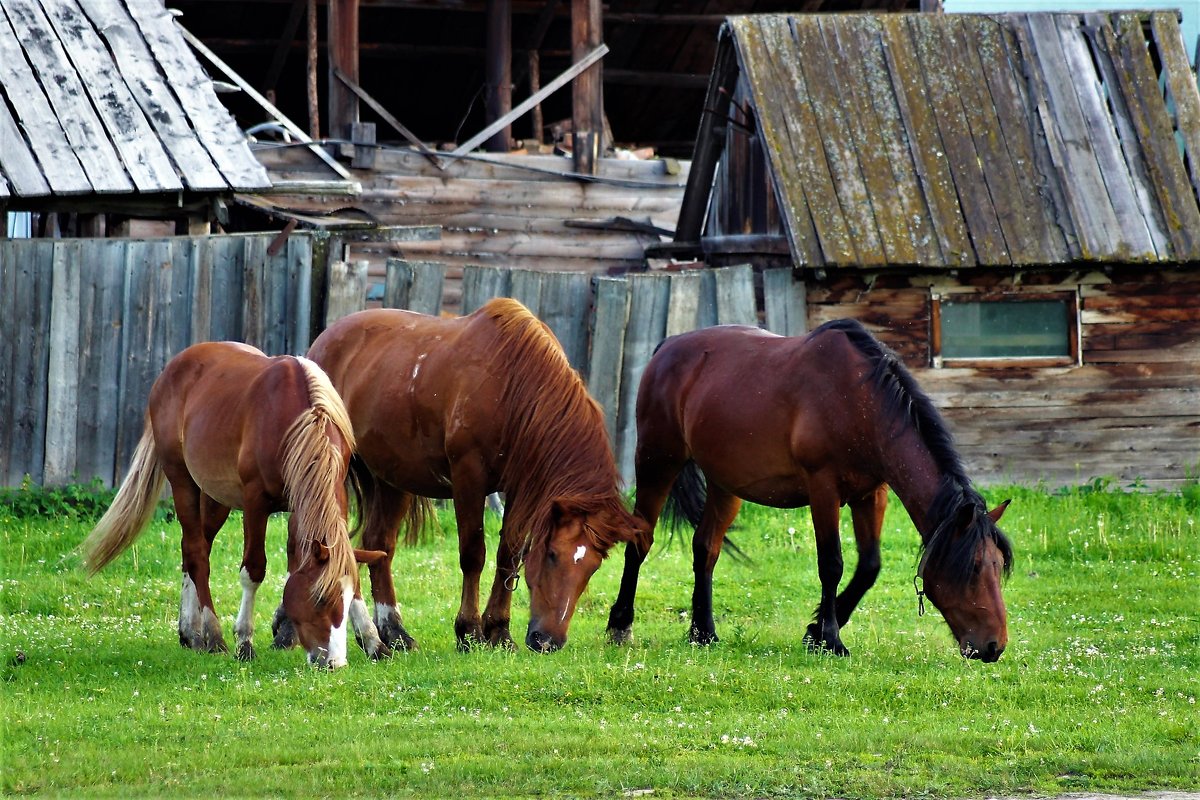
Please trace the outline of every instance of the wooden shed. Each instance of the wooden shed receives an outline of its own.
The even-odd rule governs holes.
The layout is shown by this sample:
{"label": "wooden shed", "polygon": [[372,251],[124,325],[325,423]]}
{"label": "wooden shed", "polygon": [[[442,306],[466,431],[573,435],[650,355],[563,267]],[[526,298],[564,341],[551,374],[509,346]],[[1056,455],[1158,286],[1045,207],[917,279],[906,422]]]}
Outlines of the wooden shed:
{"label": "wooden shed", "polygon": [[205,232],[234,192],[269,188],[268,173],[253,156],[240,129],[215,94],[214,85],[190,51],[161,0],[5,0],[0,6],[0,210],[72,214],[72,235],[104,235],[130,218],[171,219],[183,234]]}
{"label": "wooden shed", "polygon": [[1078,483],[1098,477],[1151,486],[1171,485],[1200,473],[1200,97],[1173,12],[1109,14],[756,16],[731,18],[721,31],[706,107],[674,243],[659,252],[702,257],[710,265],[790,266],[805,295],[808,327],[839,317],[857,317],[898,351],[946,413],[973,474],[986,481]]}

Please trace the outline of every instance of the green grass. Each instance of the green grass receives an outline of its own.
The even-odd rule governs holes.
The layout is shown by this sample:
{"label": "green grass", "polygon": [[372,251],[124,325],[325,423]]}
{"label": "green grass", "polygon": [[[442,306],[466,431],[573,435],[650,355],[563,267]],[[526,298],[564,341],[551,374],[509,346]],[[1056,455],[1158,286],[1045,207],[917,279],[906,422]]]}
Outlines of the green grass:
{"label": "green grass", "polygon": [[[1059,495],[1016,489],[987,492],[991,500],[1015,497],[1003,523],[1017,546],[1013,577],[1006,586],[1011,642],[999,664],[963,661],[936,610],[918,619],[912,585],[917,535],[894,500],[884,532],[884,572],[843,635],[852,659],[809,654],[799,641],[817,600],[816,560],[808,514],[745,507],[734,536],[753,563],[720,562],[714,590],[720,644],[706,649],[687,645],[691,557],[679,543],[658,549],[644,567],[634,645],[621,649],[604,644],[604,627],[622,567],[619,552],[597,574],[577,613],[566,650],[549,656],[501,651],[455,653],[452,625],[459,589],[456,546],[447,536],[398,554],[395,569],[405,621],[422,649],[374,664],[355,649],[347,668],[330,674],[306,667],[301,651],[270,651],[269,617],[279,599],[284,524],[272,521],[269,581],[259,596],[256,662],[182,651],[174,631],[179,601],[178,528],[157,520],[134,548],[94,580],[84,578],[73,550],[90,526],[67,517],[30,519],[0,512],[0,661],[3,725],[0,790],[7,795],[136,796],[615,796],[653,788],[655,797],[979,797],[1003,794],[1200,788],[1200,659],[1198,498],[1078,490]],[[229,640],[236,607],[241,537],[234,519],[216,541],[213,587]],[[522,587],[514,605],[513,633],[523,640],[529,598]],[[843,525],[848,569],[855,561],[847,519]]]}

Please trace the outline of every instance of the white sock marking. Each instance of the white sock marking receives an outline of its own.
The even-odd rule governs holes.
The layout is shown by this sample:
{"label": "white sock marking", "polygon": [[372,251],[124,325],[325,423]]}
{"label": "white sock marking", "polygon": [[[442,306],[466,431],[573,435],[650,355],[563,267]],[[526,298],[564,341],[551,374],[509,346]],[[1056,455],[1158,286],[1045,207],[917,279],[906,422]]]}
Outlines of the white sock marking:
{"label": "white sock marking", "polygon": [[179,630],[194,639],[199,632],[200,628],[198,592],[190,575],[185,572],[182,578],[181,600],[179,620]]}
{"label": "white sock marking", "polygon": [[246,568],[242,567],[240,574],[241,584],[243,592],[238,614],[235,624],[235,634],[239,642],[244,642],[252,639],[253,631],[253,616],[256,593],[261,583],[252,581]]}

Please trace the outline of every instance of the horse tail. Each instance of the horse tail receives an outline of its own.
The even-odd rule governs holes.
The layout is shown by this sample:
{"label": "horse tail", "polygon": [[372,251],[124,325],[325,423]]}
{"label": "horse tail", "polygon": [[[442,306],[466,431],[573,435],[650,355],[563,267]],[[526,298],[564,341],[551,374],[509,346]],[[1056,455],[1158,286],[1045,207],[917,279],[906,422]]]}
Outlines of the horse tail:
{"label": "horse tail", "polygon": [[289,506],[297,517],[297,549],[302,566],[312,556],[314,543],[318,542],[328,548],[329,561],[313,583],[312,596],[315,602],[341,594],[343,577],[357,584],[358,572],[349,536],[345,509],[340,506],[337,489],[347,481],[343,451],[327,432],[327,426],[333,425],[348,450],[353,451],[355,440],[348,412],[326,374],[313,362],[303,358],[297,358],[305,373],[310,404],[289,426],[281,444],[283,481]]}
{"label": "horse tail", "polygon": [[82,544],[85,564],[89,575],[94,575],[130,546],[148,525],[164,488],[165,476],[156,454],[153,431],[147,414],[142,435],[136,448],[128,471],[111,505]]}
{"label": "horse tail", "polygon": [[705,479],[703,474],[694,460],[689,460],[678,474],[669,494],[663,510],[663,517],[673,534],[685,521],[693,528],[699,527],[707,495]]}

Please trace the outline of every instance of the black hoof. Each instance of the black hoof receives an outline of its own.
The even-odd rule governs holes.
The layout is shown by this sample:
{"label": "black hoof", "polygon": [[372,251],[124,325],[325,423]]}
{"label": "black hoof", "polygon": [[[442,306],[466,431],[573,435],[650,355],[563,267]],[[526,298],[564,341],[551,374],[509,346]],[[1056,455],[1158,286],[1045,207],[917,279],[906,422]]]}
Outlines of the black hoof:
{"label": "black hoof", "polygon": [[255,657],[255,650],[251,642],[246,641],[238,643],[235,653],[235,658],[239,661],[247,662],[252,661]]}
{"label": "black hoof", "polygon": [[632,625],[622,628],[608,628],[607,633],[607,638],[610,644],[621,646],[631,645],[633,642]]}
{"label": "black hoof", "polygon": [[407,632],[396,618],[388,618],[383,625],[378,626],[379,635],[384,645],[392,651],[416,651],[417,643]]}
{"label": "black hoof", "polygon": [[803,640],[811,653],[827,653],[841,657],[850,657],[850,652],[838,638],[831,639],[827,637],[821,637],[819,628],[815,622],[809,625]]}
{"label": "black hoof", "polygon": [[689,642],[696,645],[705,646],[719,642],[719,638],[714,630],[702,630],[696,626],[692,626],[689,633]]}

